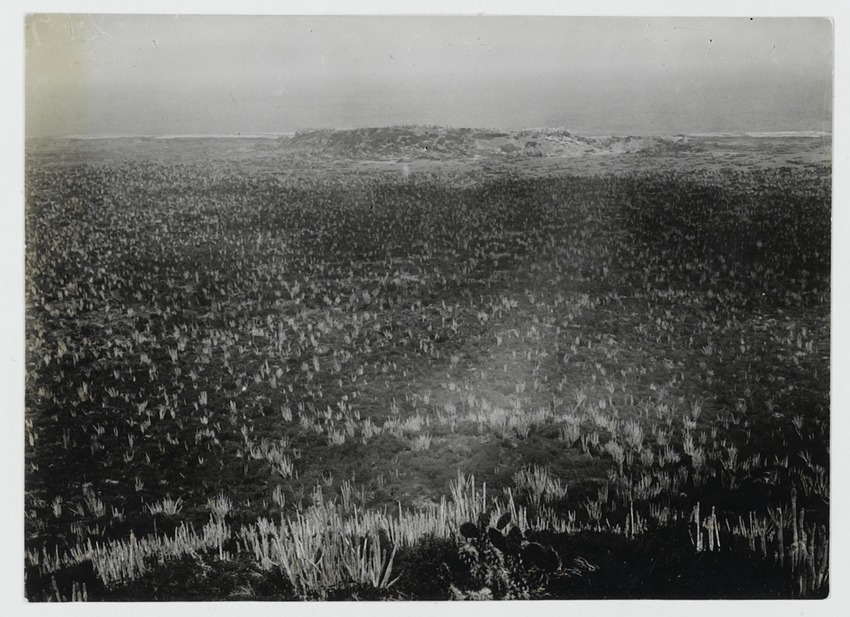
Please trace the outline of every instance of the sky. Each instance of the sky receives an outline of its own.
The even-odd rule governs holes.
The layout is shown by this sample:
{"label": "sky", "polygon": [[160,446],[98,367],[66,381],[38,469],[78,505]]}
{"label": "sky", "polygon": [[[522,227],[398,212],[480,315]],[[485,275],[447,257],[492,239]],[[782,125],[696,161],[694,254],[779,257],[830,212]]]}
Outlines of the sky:
{"label": "sky", "polygon": [[830,131],[832,115],[832,22],[815,18],[721,18],[344,16],[340,17],[35,14],[27,18],[25,62],[26,136],[75,135],[136,135],[285,133],[310,128],[346,128],[408,124],[496,128],[565,127],[581,134],[661,134],[742,131]]}

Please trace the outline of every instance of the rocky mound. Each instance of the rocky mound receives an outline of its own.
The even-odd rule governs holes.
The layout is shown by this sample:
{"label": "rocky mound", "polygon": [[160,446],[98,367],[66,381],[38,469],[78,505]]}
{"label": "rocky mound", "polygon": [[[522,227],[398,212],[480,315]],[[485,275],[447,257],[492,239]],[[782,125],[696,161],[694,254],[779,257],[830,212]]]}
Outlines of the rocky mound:
{"label": "rocky mound", "polygon": [[393,160],[423,159],[442,160],[500,156],[509,157],[565,157],[595,154],[641,152],[686,147],[680,141],[651,137],[584,137],[575,135],[565,129],[529,129],[511,132],[481,129],[409,126],[390,127],[343,130],[326,129],[302,131],[290,137],[281,138],[279,143],[282,148],[293,151],[348,159]]}

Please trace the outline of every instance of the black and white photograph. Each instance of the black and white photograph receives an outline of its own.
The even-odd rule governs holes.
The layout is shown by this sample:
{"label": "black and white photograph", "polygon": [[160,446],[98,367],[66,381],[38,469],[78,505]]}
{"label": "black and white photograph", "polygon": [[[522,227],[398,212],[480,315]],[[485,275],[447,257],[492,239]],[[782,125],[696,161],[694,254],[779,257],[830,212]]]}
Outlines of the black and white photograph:
{"label": "black and white photograph", "polygon": [[589,600],[818,600],[832,596],[833,530],[842,523],[831,497],[834,433],[833,370],[833,139],[835,24],[834,15],[702,15],[426,13],[243,14],[230,12],[35,11],[16,15],[23,51],[20,288],[19,419],[9,426],[20,453],[21,490],[15,489],[24,553],[14,552],[21,602],[241,602]]}

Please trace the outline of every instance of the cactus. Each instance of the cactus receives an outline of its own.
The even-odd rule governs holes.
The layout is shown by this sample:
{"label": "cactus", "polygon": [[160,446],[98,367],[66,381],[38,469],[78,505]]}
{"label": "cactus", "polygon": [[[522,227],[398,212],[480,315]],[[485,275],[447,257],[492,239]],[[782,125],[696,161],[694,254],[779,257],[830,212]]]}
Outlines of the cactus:
{"label": "cactus", "polygon": [[494,526],[490,526],[491,518],[487,512],[478,517],[477,524],[466,522],[460,526],[460,532],[465,540],[460,548],[460,556],[469,568],[475,588],[464,592],[453,586],[454,596],[459,599],[473,599],[487,597],[498,599],[527,599],[544,596],[551,577],[576,575],[572,570],[564,570],[557,552],[550,546],[545,546],[539,542],[527,539],[520,528],[511,524],[511,517],[508,512],[499,517]]}

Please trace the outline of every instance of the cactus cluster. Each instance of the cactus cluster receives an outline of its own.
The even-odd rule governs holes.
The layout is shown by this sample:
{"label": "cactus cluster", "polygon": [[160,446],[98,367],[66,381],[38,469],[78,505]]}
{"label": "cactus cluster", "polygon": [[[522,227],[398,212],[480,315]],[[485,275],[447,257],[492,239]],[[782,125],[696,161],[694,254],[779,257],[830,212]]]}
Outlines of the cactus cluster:
{"label": "cactus cluster", "polygon": [[542,597],[551,578],[571,574],[564,570],[558,553],[552,548],[528,539],[519,527],[513,525],[510,511],[503,514],[491,525],[491,515],[485,512],[479,515],[476,523],[466,522],[460,526],[459,531],[464,540],[459,550],[461,560],[469,567],[472,591],[462,591],[453,586],[452,591],[456,599],[529,599]]}

